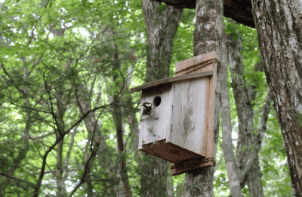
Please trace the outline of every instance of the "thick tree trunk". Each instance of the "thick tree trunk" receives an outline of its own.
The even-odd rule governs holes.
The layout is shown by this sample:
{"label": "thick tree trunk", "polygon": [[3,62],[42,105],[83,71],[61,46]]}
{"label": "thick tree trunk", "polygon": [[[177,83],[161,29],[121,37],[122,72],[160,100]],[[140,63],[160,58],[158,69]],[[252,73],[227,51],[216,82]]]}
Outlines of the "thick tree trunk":
{"label": "thick tree trunk", "polygon": [[[144,13],[147,30],[147,70],[145,80],[147,82],[163,78],[168,77],[170,72],[170,61],[172,53],[173,43],[177,30],[180,18],[182,13],[182,9],[178,9],[150,0],[142,0],[143,9]],[[141,177],[142,192],[142,196],[148,196],[152,197],[163,196],[167,196],[167,162],[161,159],[151,156],[143,155],[143,173]]]}
{"label": "thick tree trunk", "polygon": [[[242,49],[242,41],[240,36],[236,41],[232,39],[232,35],[228,35],[229,58],[231,67],[230,68],[232,80],[232,86],[237,109],[238,116],[239,122],[239,127],[237,147],[237,163],[239,168],[241,172],[243,172],[247,162],[253,152],[254,144],[256,140],[257,136],[253,134],[253,115],[252,102],[254,98],[253,96],[253,88],[248,88],[244,76],[243,58],[241,53]],[[257,154],[255,159],[254,164],[248,176],[247,182],[250,196],[255,197],[259,197],[263,196],[263,189],[261,183],[261,174],[259,166],[259,159]]]}
{"label": "thick tree trunk", "polygon": [[224,156],[228,178],[229,185],[231,190],[231,197],[242,197],[240,185],[240,174],[235,161],[233,149],[232,138],[232,128],[230,112],[230,106],[228,86],[228,67],[229,63],[228,58],[228,50],[226,44],[227,35],[223,34],[222,50],[221,75],[221,113],[221,121],[223,141],[222,144],[223,148]]}
{"label": "thick tree trunk", "polygon": [[154,1],[148,0],[142,0],[143,9],[144,13],[147,30],[147,65],[146,82],[164,78],[169,76],[170,68],[170,61],[172,53],[174,38],[176,34],[180,18],[182,14],[182,9],[177,9]]}
{"label": "thick tree trunk", "polygon": [[302,2],[298,0],[252,0],[253,12],[255,22],[258,33],[258,37],[260,45],[264,68],[274,105],[281,128],[284,141],[284,147],[287,154],[288,161],[292,183],[297,197],[302,197],[302,145],[301,141],[302,137],[302,117],[301,113],[302,109],[302,25]]}
{"label": "thick tree trunk", "polygon": [[[222,0],[196,0],[196,22],[194,36],[194,56],[206,53],[212,51],[217,51],[220,56],[221,41],[223,29],[223,5]],[[214,167],[207,167],[200,170],[186,173],[185,179],[186,197],[193,196],[201,196],[205,197],[212,196],[213,187],[214,171]],[[214,125],[215,138],[214,142],[217,143],[217,139],[219,131],[219,121],[220,99],[220,82],[219,84],[220,76],[219,66],[217,75],[219,79],[217,82],[217,90],[215,107],[216,105],[215,114],[215,127]]]}

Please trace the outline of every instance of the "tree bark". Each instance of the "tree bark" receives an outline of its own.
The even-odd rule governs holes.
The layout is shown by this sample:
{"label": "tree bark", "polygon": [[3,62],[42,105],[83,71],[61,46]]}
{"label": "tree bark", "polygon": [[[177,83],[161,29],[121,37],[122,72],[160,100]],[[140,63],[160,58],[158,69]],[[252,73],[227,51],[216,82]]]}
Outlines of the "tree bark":
{"label": "tree bark", "polygon": [[[243,172],[248,160],[253,152],[254,146],[257,136],[253,134],[253,116],[252,101],[254,100],[253,93],[253,88],[247,86],[244,76],[243,58],[241,53],[242,49],[242,40],[240,35],[237,40],[233,40],[232,35],[228,35],[228,40],[230,67],[232,81],[231,85],[232,85],[237,111],[239,123],[238,131],[237,152],[237,163],[239,168],[241,172]],[[264,195],[262,186],[261,181],[261,173],[260,171],[258,154],[256,154],[256,159],[254,160],[254,164],[247,178],[247,182],[250,196],[255,197],[260,197]]]}
{"label": "tree bark", "polygon": [[241,174],[240,182],[241,188],[243,188],[250,174],[250,173],[255,165],[259,165],[259,158],[258,156],[266,129],[266,126],[270,107],[271,99],[269,93],[269,89],[263,106],[259,125],[258,126],[258,130],[257,134],[256,139],[253,143],[253,147],[254,147],[249,158],[246,163],[244,168]]}
{"label": "tree bark", "polygon": [[57,159],[56,164],[56,179],[57,189],[56,193],[58,197],[62,197],[66,196],[66,190],[63,175],[63,146],[64,138],[62,138],[62,135],[65,131],[64,119],[64,115],[66,110],[66,106],[64,106],[63,99],[63,91],[65,90],[59,88],[57,91],[57,99],[56,106],[57,110],[53,112],[55,114],[56,118],[56,126],[57,128],[55,132],[56,132],[56,139],[62,139],[58,142],[57,147],[57,151],[56,149],[57,154],[56,159]]}
{"label": "tree bark", "polygon": [[225,161],[228,178],[229,185],[231,190],[231,197],[242,197],[240,185],[240,174],[236,164],[233,151],[232,136],[232,127],[230,113],[230,106],[228,86],[228,69],[227,71],[228,65],[228,50],[226,44],[227,35],[223,33],[222,52],[221,79],[221,119],[222,133],[223,139],[222,144],[224,155],[224,159]]}
{"label": "tree bark", "polygon": [[148,82],[164,78],[169,76],[170,68],[170,61],[172,53],[174,38],[176,34],[180,18],[182,14],[183,9],[177,9],[154,1],[148,0],[142,0],[143,11],[144,13],[147,31],[147,69],[145,81]]}
{"label": "tree bark", "polygon": [[[170,61],[172,53],[173,43],[177,30],[180,18],[182,14],[182,9],[178,9],[150,0],[142,0],[143,9],[147,30],[147,70],[145,80],[147,82],[163,78],[168,77],[170,72]],[[167,162],[161,159],[143,154],[143,163],[142,167],[143,173],[141,176],[141,183],[142,187],[141,192],[143,196],[157,197],[158,196],[167,196]]]}
{"label": "tree bark", "polygon": [[302,2],[298,0],[252,0],[253,13],[258,35],[264,68],[276,112],[282,132],[284,141],[284,146],[287,156],[292,183],[295,190],[295,196],[299,197],[302,196],[302,145],[301,141],[302,137],[302,117],[301,113],[302,109],[302,36]]}
{"label": "tree bark", "polygon": [[[222,36],[223,28],[223,5],[222,0],[196,0],[196,20],[194,36],[194,56],[206,53],[212,51],[216,51],[220,55],[221,40]],[[206,167],[199,170],[191,172],[186,173],[185,180],[186,197],[193,196],[201,196],[205,197],[212,196],[213,187],[214,171],[214,167]],[[215,138],[214,142],[217,143],[217,141],[219,130],[219,122],[220,100],[220,69],[218,65],[218,69],[217,76],[218,77],[217,84],[217,91],[215,105],[215,117],[214,119],[215,123],[214,130],[215,134]]]}

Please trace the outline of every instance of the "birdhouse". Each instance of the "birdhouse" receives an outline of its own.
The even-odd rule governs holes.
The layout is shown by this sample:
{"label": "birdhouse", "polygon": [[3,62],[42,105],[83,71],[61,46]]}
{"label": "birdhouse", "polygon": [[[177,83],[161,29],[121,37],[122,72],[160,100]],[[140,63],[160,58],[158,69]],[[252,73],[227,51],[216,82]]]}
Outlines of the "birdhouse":
{"label": "birdhouse", "polygon": [[216,52],[212,52],[206,54],[200,55],[176,64],[176,76],[155,81],[131,89],[131,92],[142,91],[139,142],[139,150],[146,152],[173,163],[171,170],[172,175],[179,174],[194,169],[210,165],[214,165],[214,115],[216,87],[216,81],[218,58]]}

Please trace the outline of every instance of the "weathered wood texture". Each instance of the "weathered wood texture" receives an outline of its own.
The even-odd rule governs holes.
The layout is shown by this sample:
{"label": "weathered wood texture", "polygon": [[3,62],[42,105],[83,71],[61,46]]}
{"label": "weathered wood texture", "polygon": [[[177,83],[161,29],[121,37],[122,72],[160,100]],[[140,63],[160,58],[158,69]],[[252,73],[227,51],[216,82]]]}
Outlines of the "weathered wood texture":
{"label": "weathered wood texture", "polygon": [[[215,89],[210,86],[214,71],[213,69],[204,73],[199,73],[174,77],[177,81],[168,79],[157,85],[152,87],[144,86],[141,103],[148,102],[153,104],[150,115],[145,115],[141,118],[139,142],[139,149],[174,163],[179,163],[191,159],[208,157],[213,158],[213,145],[207,143],[213,143],[213,139],[208,142],[210,124],[209,122],[211,114],[211,101],[215,95],[209,92]],[[156,98],[161,98],[161,103],[156,105]],[[156,141],[161,141],[165,141],[164,145],[158,144],[157,146]],[[172,81],[174,82],[164,83],[167,81]],[[213,65],[208,66],[213,67]]]}
{"label": "weathered wood texture", "polygon": [[252,0],[253,11],[263,62],[265,72],[268,84],[271,92],[270,94],[274,102],[274,106],[282,131],[284,142],[284,147],[287,154],[288,162],[292,183],[295,190],[295,196],[302,197],[302,145],[301,141],[302,137],[302,117],[301,113],[302,109],[302,25],[302,4],[301,0],[261,0]]}
{"label": "weathered wood texture", "polygon": [[176,145],[181,146],[187,149],[197,153],[203,156],[207,156],[207,129],[208,125],[206,121],[206,116],[212,114],[210,113],[207,114],[207,106],[209,99],[207,96],[210,92],[209,91],[209,86],[210,78],[208,77],[198,79],[174,83],[173,86],[174,89],[173,94],[172,128],[168,139]]}
{"label": "weathered wood texture", "polygon": [[213,130],[215,123],[214,124],[215,108],[215,102],[217,90],[216,88],[217,76],[217,67],[219,63],[219,57],[217,52],[213,51],[208,53],[202,54],[189,59],[183,61],[176,64],[176,69],[175,74],[180,76],[183,74],[189,74],[196,73],[194,74],[202,73],[206,73],[212,71],[215,73],[209,78],[208,84],[209,83],[208,87],[209,87],[207,94],[207,107],[206,111],[207,115],[206,117],[207,127],[206,125],[207,137],[207,158],[214,158],[214,135],[213,137],[214,132]]}
{"label": "weathered wood texture", "polygon": [[[139,147],[140,151],[143,147],[143,145],[153,143],[153,142],[162,140],[167,138],[167,134],[171,129],[171,119],[172,103],[173,101],[171,88],[172,84],[168,84],[150,88],[143,90],[142,94],[141,103],[148,102],[153,104],[153,108],[150,115],[146,115],[142,116],[140,126]],[[161,102],[158,107],[154,107],[154,97],[161,97]],[[141,115],[142,113],[143,107],[141,110]]]}
{"label": "weathered wood texture", "polygon": [[201,169],[208,166],[212,166],[215,164],[215,160],[214,159],[202,158],[191,158],[191,159],[185,162],[180,163],[178,164],[172,165],[170,169],[172,175],[176,175],[196,170]]}
{"label": "weathered wood texture", "polygon": [[[153,155],[166,160],[173,163],[180,163],[184,160],[201,159],[205,158],[204,157],[196,153],[183,148],[172,143],[166,142],[165,138],[164,140],[156,141],[155,144],[151,143],[143,145],[143,149],[142,150]],[[170,173],[174,175],[176,174]]]}
{"label": "weathered wood texture", "polygon": [[[251,0],[223,0],[224,14],[225,17],[231,18],[239,23],[243,24],[250,27],[255,27],[254,21],[253,18]],[[189,8],[193,9],[196,8],[196,0],[154,0],[160,2],[164,2],[168,5],[174,6],[176,8]]]}
{"label": "weathered wood texture", "polygon": [[182,76],[180,75],[195,73],[195,75],[197,75],[201,72],[205,73],[214,69],[214,64],[212,63],[218,62],[219,58],[217,52],[213,51],[211,52],[199,55],[189,59],[176,63],[176,67],[175,76]]}
{"label": "weathered wood texture", "polygon": [[[216,51],[211,53],[198,56],[182,62],[178,66],[176,71],[180,71],[193,72],[193,74],[182,75],[171,78],[167,78],[146,84],[132,89],[132,91],[142,90],[142,103],[147,102],[153,104],[151,114],[142,116],[140,125],[139,148],[140,149],[151,154],[177,164],[181,163],[179,169],[176,165],[172,166],[173,175],[200,167],[214,164],[214,120],[213,115],[215,106],[213,100],[215,100],[216,90],[216,73],[218,58]],[[191,168],[183,167],[185,161],[195,159],[195,166],[190,163]],[[156,104],[156,98],[160,98],[161,102]],[[207,156],[205,161],[199,161]],[[195,68],[201,66],[197,70],[189,67]],[[205,70],[205,72],[198,72],[201,70]]]}

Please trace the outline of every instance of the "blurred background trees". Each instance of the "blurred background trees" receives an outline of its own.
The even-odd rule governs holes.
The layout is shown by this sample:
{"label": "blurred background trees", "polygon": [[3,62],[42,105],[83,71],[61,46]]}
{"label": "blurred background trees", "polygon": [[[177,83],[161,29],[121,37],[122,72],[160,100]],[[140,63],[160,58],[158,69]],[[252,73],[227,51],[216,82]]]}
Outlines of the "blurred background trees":
{"label": "blurred background trees", "polygon": [[[184,9],[175,9],[162,3],[153,2],[152,7],[146,3],[143,11],[141,1],[112,0],[104,1],[63,1],[59,0],[25,1],[1,1],[0,6],[0,129],[0,196],[164,196],[182,196],[184,192],[184,175],[172,177],[169,174],[169,165],[162,161],[138,152],[137,147],[139,129],[140,93],[130,94],[130,88],[151,80],[173,75],[175,63],[193,57],[194,10]],[[233,129],[232,135],[234,150],[241,159],[242,165],[254,154],[255,145],[253,141],[257,139],[263,106],[267,93],[267,86],[264,73],[259,65],[261,63],[256,30],[224,18],[225,31],[229,35],[229,43],[236,46],[241,60],[241,65],[229,62],[230,72],[228,81],[231,121]],[[257,164],[259,164],[260,180],[264,196],[290,196],[291,192],[289,172],[278,122],[273,108],[269,112],[266,128],[257,153]],[[220,134],[218,141],[214,186],[214,195],[224,197],[230,194],[221,144],[223,139]],[[243,89],[249,90],[251,97],[247,106],[254,114],[247,120],[241,120],[238,110],[240,96],[235,95]],[[242,144],[241,126],[246,121],[250,121],[248,142]],[[145,22],[144,13],[153,11],[163,18],[151,17],[149,22]],[[250,195],[248,184],[241,190],[246,197]],[[163,38],[149,38],[156,33],[155,28],[162,34]],[[171,13],[175,16],[173,23],[164,16]],[[169,34],[164,33],[169,28]],[[238,73],[238,66],[242,66]]]}

